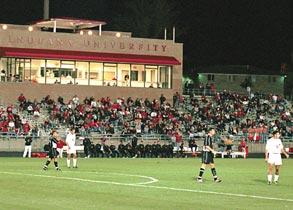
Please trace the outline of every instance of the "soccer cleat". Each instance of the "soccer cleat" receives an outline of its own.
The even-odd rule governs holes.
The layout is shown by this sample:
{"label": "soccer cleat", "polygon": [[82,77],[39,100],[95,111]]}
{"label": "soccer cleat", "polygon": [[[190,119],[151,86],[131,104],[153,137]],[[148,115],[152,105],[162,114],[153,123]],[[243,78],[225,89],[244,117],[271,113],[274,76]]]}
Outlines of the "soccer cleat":
{"label": "soccer cleat", "polygon": [[268,185],[271,185],[273,183],[270,181],[268,181]]}
{"label": "soccer cleat", "polygon": [[197,177],[196,182],[201,183],[203,182],[202,178],[198,178]]}
{"label": "soccer cleat", "polygon": [[219,183],[223,181],[219,178],[217,178],[213,181],[217,183]]}
{"label": "soccer cleat", "polygon": [[48,168],[49,167],[45,166],[44,165],[43,170],[47,171],[45,170],[48,170]]}
{"label": "soccer cleat", "polygon": [[56,171],[60,171],[62,170],[58,167],[57,166]]}
{"label": "soccer cleat", "polygon": [[278,184],[278,181],[274,181],[274,184]]}
{"label": "soccer cleat", "polygon": [[73,166],[73,168],[79,168],[77,166]]}

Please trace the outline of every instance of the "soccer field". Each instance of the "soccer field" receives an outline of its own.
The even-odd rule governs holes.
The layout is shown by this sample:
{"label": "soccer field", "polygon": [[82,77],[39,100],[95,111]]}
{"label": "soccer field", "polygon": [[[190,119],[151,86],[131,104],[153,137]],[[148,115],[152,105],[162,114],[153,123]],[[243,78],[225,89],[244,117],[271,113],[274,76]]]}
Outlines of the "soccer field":
{"label": "soccer field", "polygon": [[134,209],[181,209],[214,209],[232,210],[239,209],[247,210],[254,209],[283,209],[293,209],[293,159],[283,160],[280,177],[280,184],[267,186],[266,179],[266,164],[264,159],[216,159],[218,175],[223,179],[222,183],[213,183],[210,170],[206,170],[204,183],[196,183],[195,181],[200,165],[200,159],[107,159],[78,159],[79,169],[66,169],[66,159],[59,160],[62,172],[56,172],[52,163],[47,171],[41,170],[46,159],[0,158],[0,209],[24,210],[55,209],[76,209],[80,210],[99,209],[123,209],[127,210]]}

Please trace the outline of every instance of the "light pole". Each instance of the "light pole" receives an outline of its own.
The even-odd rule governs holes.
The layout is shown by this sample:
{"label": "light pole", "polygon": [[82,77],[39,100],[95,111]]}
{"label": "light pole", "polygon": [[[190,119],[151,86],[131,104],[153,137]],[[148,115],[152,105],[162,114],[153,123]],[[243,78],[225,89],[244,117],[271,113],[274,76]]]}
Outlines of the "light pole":
{"label": "light pole", "polygon": [[44,0],[44,6],[43,10],[44,8],[43,14],[43,18],[44,20],[48,20],[49,18],[49,0]]}

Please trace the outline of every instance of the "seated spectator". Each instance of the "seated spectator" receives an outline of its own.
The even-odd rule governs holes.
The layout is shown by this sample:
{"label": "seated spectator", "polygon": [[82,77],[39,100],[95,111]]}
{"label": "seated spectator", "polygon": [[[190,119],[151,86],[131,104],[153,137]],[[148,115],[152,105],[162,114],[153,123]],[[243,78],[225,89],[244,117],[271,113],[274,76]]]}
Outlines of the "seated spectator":
{"label": "seated spectator", "polygon": [[21,104],[25,103],[26,101],[26,99],[24,95],[23,94],[22,92],[18,98],[18,102]]}
{"label": "seated spectator", "polygon": [[30,132],[30,128],[31,129],[28,121],[27,121],[23,124],[22,128],[23,130],[23,134],[26,135]]}

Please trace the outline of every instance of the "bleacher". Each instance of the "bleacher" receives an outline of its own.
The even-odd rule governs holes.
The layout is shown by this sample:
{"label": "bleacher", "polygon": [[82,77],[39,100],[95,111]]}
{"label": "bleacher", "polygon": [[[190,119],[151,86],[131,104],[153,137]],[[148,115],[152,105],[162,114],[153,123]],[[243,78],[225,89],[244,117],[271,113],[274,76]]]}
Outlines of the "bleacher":
{"label": "bleacher", "polygon": [[[93,144],[99,144],[103,138],[108,145],[118,145],[122,140],[125,144],[130,143],[133,135],[139,133],[139,141],[143,141],[146,144],[153,144],[156,140],[163,144],[175,144],[174,136],[179,132],[182,137],[182,141],[184,145],[182,152],[188,155],[192,154],[192,150],[187,146],[190,139],[195,139],[199,147],[208,127],[216,127],[220,136],[233,135],[234,141],[234,145],[237,146],[241,137],[246,137],[250,152],[258,152],[263,151],[263,145],[273,129],[282,129],[284,135],[284,141],[289,143],[293,141],[292,108],[292,104],[281,99],[275,102],[273,101],[271,96],[264,96],[258,99],[249,99],[244,96],[240,96],[226,92],[208,97],[202,96],[181,98],[173,107],[170,103],[165,102],[161,104],[157,100],[151,101],[145,101],[133,99],[123,99],[111,100],[106,98],[102,99],[88,99],[76,104],[72,101],[65,103],[51,99],[47,97],[41,101],[37,101],[33,107],[35,106],[39,109],[40,115],[35,116],[25,108],[27,105],[19,103],[13,104],[13,109],[19,116],[24,121],[28,120],[31,127],[38,126],[38,131],[34,134],[34,138],[40,138],[34,142],[39,144],[34,148],[40,150],[43,145],[39,142],[45,142],[49,135],[52,128],[58,129],[61,138],[65,138],[67,128],[74,125],[78,131],[76,135],[90,138]],[[18,140],[22,141],[27,134],[23,134],[22,127],[18,130],[11,129],[7,132],[0,131],[0,138],[7,140],[1,147],[10,150],[16,148],[20,150],[22,146],[18,148]],[[216,157],[225,157],[228,155],[232,157],[245,157],[244,153],[235,149],[229,155],[227,151],[217,152]],[[258,127],[266,127],[266,133],[262,133],[254,139]],[[0,121],[5,121],[6,111],[6,106],[2,106],[3,110]],[[259,113],[262,113],[264,120],[260,119]],[[200,148],[195,152],[200,155]],[[92,119],[94,121],[93,125],[89,124]],[[237,113],[240,109],[242,113]],[[245,128],[249,132],[244,132]],[[96,105],[92,106],[93,101]],[[75,118],[72,122],[71,117]],[[101,116],[100,112],[105,114]],[[274,123],[277,119],[278,123]],[[177,149],[173,153],[177,153]]]}

